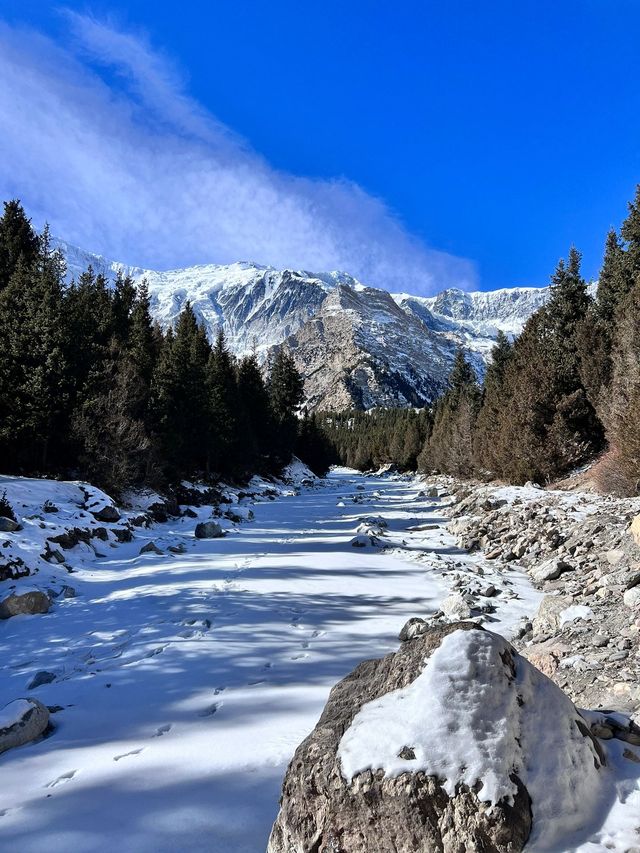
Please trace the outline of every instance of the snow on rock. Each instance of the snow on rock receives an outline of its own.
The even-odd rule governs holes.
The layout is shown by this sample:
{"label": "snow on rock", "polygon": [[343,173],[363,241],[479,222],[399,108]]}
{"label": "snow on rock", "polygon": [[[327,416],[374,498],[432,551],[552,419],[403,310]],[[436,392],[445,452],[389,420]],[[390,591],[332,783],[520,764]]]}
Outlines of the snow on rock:
{"label": "snow on rock", "polygon": [[571,605],[571,606],[561,611],[559,615],[559,622],[561,627],[568,623],[578,620],[589,621],[593,616],[593,611],[590,607],[583,605]]}
{"label": "snow on rock", "polygon": [[[391,692],[363,706],[342,738],[338,752],[343,774],[348,782],[366,770],[382,770],[387,778],[421,772],[439,779],[449,797],[455,797],[460,784],[477,791],[478,799],[494,806],[503,800],[512,805],[519,789],[515,775],[531,796],[533,820],[532,841],[550,850],[568,834],[589,824],[603,794],[602,755],[596,748],[593,739],[585,735],[588,726],[565,694],[526,660],[518,655],[502,637],[486,631],[458,630],[446,636],[431,656],[421,674],[407,687]],[[413,758],[405,753],[408,744]]]}
{"label": "snow on rock", "polygon": [[8,750],[28,743],[40,737],[45,731],[49,723],[49,711],[39,700],[31,699],[17,699],[7,704],[0,711],[0,754]]}

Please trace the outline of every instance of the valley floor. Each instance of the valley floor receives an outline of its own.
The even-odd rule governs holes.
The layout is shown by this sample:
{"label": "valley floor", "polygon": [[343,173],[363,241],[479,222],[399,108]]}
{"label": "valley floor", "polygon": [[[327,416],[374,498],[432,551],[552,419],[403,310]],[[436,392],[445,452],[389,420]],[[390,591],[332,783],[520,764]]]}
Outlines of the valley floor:
{"label": "valley floor", "polygon": [[[444,526],[441,501],[426,496],[418,479],[366,477],[339,469],[327,480],[293,495],[254,505],[255,520],[239,525],[223,539],[195,540],[193,519],[183,518],[158,525],[70,576],[78,597],[60,600],[47,616],[18,616],[0,625],[0,706],[24,694],[61,709],[54,714],[55,732],[46,739],[1,756],[0,850],[28,853],[169,853],[257,853],[264,850],[276,814],[283,774],[296,747],[315,725],[332,685],[362,660],[397,649],[399,631],[409,617],[431,614],[462,578],[479,587],[496,586],[484,625],[510,638],[541,599],[521,570],[503,567],[459,550]],[[381,515],[388,524],[383,549],[350,545],[361,518]],[[39,669],[57,673],[57,680],[27,693],[26,686]],[[138,555],[145,536],[166,553]],[[166,554],[167,545],[185,544],[185,554]],[[600,850],[596,842],[580,849]]]}

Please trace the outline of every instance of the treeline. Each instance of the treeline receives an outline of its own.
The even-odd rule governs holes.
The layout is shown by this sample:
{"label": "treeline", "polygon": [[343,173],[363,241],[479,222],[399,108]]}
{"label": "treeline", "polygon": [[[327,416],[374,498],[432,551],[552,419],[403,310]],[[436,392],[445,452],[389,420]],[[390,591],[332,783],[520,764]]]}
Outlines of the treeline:
{"label": "treeline", "polygon": [[47,230],[37,235],[18,201],[6,202],[0,224],[0,458],[5,473],[81,476],[117,494],[130,486],[146,484],[158,487],[196,476],[242,478],[254,473],[273,474],[280,471],[295,450],[309,457],[319,474],[328,465],[326,441],[317,431],[313,420],[297,418],[303,395],[302,379],[287,351],[279,350],[271,362],[266,381],[254,354],[237,361],[230,353],[221,332],[212,347],[188,303],[173,328],[164,333],[151,317],[148,291],[144,283],[136,287],[131,279],[119,274],[112,284],[90,269],[66,287],[64,260],[51,246]]}
{"label": "treeline", "polygon": [[550,297],[544,306],[531,316],[520,335],[512,344],[502,334],[495,347],[482,389],[462,352],[457,354],[448,390],[436,403],[432,431],[419,457],[421,469],[468,475],[494,476],[518,483],[532,480],[542,483],[558,478],[607,449],[596,469],[602,489],[623,494],[637,494],[640,481],[640,186],[619,234],[613,229],[607,236],[603,264],[595,297],[591,296],[580,271],[580,253],[572,248],[566,261],[560,261],[552,277]]}
{"label": "treeline", "polygon": [[327,437],[332,449],[332,461],[359,470],[376,469],[384,465],[391,464],[401,471],[416,470],[418,458],[431,429],[431,416],[429,410],[397,409],[380,408],[365,412],[353,411],[338,413],[325,413],[317,416],[318,422]]}

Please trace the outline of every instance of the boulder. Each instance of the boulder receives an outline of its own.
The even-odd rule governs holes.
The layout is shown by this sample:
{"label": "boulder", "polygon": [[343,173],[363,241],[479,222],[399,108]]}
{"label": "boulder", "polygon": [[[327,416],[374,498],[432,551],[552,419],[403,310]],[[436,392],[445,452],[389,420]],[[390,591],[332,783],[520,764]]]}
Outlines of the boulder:
{"label": "boulder", "polygon": [[42,685],[48,684],[54,681],[57,677],[55,673],[43,670],[41,670],[35,674],[27,686],[27,690],[32,690]]}
{"label": "boulder", "polygon": [[468,618],[471,614],[471,608],[461,593],[454,592],[445,598],[441,603],[440,608],[447,618],[459,620]]}
{"label": "boulder", "polygon": [[101,522],[111,523],[119,521],[121,517],[115,506],[111,505],[107,505],[96,511],[90,510],[95,519]]}
{"label": "boulder", "polygon": [[553,634],[558,631],[561,626],[561,613],[573,605],[573,598],[566,596],[545,595],[540,603],[538,610],[532,622],[533,632],[534,636],[546,635]]}
{"label": "boulder", "polygon": [[196,525],[195,532],[196,538],[203,539],[219,538],[224,536],[224,532],[220,525],[213,521],[205,521]]}
{"label": "boulder", "polygon": [[629,532],[631,535],[636,545],[640,545],[640,515],[637,515],[632,521],[629,528]]}
{"label": "boulder", "polygon": [[623,601],[626,606],[632,609],[640,608],[640,586],[637,585],[625,591],[623,595]]}
{"label": "boulder", "polygon": [[381,544],[376,535],[369,531],[366,533],[359,533],[354,537],[352,539],[350,543],[352,547],[358,548],[377,547]]}
{"label": "boulder", "polygon": [[429,630],[429,624],[423,619],[419,617],[413,617],[407,621],[401,630],[399,636],[400,642],[405,642],[413,639],[425,633]]}
{"label": "boulder", "polygon": [[540,583],[545,581],[558,579],[562,573],[573,570],[572,565],[562,560],[553,558],[542,563],[531,571],[531,575],[534,580]]}
{"label": "boulder", "polygon": [[40,614],[47,613],[50,608],[50,600],[46,594],[40,591],[34,590],[21,593],[13,593],[0,602],[0,619],[7,619],[17,615],[28,614]]}
{"label": "boulder", "polygon": [[4,533],[8,533],[15,532],[22,528],[18,522],[0,515],[0,532]]}
{"label": "boulder", "polygon": [[371,853],[375,851],[453,853],[519,853],[530,838],[547,849],[559,845],[557,813],[563,813],[562,832],[569,834],[584,826],[597,806],[604,782],[600,779],[603,754],[584,719],[561,690],[517,653],[505,640],[470,623],[433,627],[426,633],[401,645],[399,651],[380,660],[365,661],[333,688],[317,726],[296,751],[285,776],[280,810],[269,839],[268,853]]}
{"label": "boulder", "polygon": [[139,554],[142,555],[148,553],[153,553],[157,555],[162,555],[163,551],[152,541],[147,543],[140,549]]}
{"label": "boulder", "polygon": [[35,699],[18,699],[4,706],[0,711],[0,754],[14,747],[21,746],[38,738],[45,733],[49,724],[49,711],[42,703]]}

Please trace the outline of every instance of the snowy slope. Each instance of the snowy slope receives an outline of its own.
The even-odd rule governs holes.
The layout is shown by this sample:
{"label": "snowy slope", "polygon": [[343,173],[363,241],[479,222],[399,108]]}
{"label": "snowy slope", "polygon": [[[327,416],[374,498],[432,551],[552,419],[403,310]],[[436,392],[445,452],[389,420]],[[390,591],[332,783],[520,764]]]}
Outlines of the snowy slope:
{"label": "snowy slope", "polygon": [[428,299],[404,294],[393,295],[364,285],[346,273],[279,270],[249,262],[221,265],[210,264],[163,272],[130,267],[81,250],[59,240],[59,244],[67,260],[69,278],[76,277],[89,266],[111,278],[119,271],[148,282],[153,314],[165,328],[173,324],[187,300],[206,327],[211,340],[222,327],[232,350],[240,356],[255,349],[262,358],[274,347],[286,341],[307,381],[307,397],[314,408],[425,405],[442,390],[457,346],[463,345],[471,354],[476,369],[481,375],[499,329],[512,336],[518,334],[529,316],[546,300],[549,288],[518,288],[472,293],[451,289]]}
{"label": "snowy slope", "polygon": [[[398,477],[369,477],[340,469],[325,482],[299,489],[281,488],[275,500],[257,497],[252,521],[229,527],[225,539],[197,540],[194,536],[195,519],[184,517],[137,531],[135,539],[75,564],[71,578],[77,597],[58,600],[49,615],[16,617],[0,624],[0,707],[28,695],[54,708],[52,736],[3,754],[0,796],[0,850],[24,853],[176,853],[253,853],[264,850],[277,809],[283,775],[296,747],[315,725],[332,686],[360,661],[396,650],[398,631],[410,616],[433,614],[454,587],[492,583],[499,591],[489,625],[508,639],[537,608],[540,598],[523,571],[459,551],[445,525],[442,500],[425,497],[420,480]],[[640,801],[637,766],[609,751],[609,797],[598,834],[585,828],[576,844],[555,846],[554,851],[626,851],[632,846]],[[384,549],[351,547],[352,537],[370,515],[385,521]],[[73,485],[47,483],[48,495],[61,505],[78,501]],[[28,691],[29,681],[39,669],[55,674],[53,681]],[[163,553],[140,553],[140,546],[152,539]],[[40,503],[45,494],[33,495],[25,508]],[[20,485],[7,482],[14,500]],[[195,509],[201,519],[210,508]]]}

